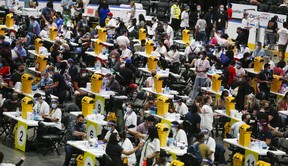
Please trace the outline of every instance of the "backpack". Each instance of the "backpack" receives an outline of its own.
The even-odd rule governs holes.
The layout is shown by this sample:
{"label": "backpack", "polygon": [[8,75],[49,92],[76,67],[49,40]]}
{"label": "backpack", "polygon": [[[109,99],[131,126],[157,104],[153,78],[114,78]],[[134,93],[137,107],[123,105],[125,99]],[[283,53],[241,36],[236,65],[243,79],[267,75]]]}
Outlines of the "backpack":
{"label": "backpack", "polygon": [[187,152],[188,153],[192,154],[193,157],[198,164],[201,164],[202,162],[202,155],[201,157],[199,146],[201,143],[196,143],[198,144],[193,144],[192,146],[188,147]]}
{"label": "backpack", "polygon": [[223,65],[227,65],[225,64],[229,63],[230,59],[228,58],[224,52],[222,52],[220,56],[220,61]]}

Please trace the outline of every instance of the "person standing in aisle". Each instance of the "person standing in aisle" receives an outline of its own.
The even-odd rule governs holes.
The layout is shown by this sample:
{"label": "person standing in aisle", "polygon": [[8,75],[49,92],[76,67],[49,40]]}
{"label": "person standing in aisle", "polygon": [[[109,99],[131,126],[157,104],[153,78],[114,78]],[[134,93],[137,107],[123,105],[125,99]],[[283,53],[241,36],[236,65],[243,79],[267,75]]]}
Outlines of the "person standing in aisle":
{"label": "person standing in aisle", "polygon": [[244,13],[242,20],[242,28],[241,26],[243,33],[244,31],[245,40],[244,42],[245,46],[248,46],[249,34],[249,30],[253,27],[251,26],[250,25],[250,20],[248,18],[248,13]]}
{"label": "person standing in aisle", "polygon": [[273,77],[270,71],[269,72],[270,68],[270,64],[269,63],[265,63],[267,64],[264,64],[264,70],[259,73],[258,77],[259,89],[260,91],[265,93],[265,98],[266,100],[270,100],[270,88],[273,78]]}
{"label": "person standing in aisle", "polygon": [[189,27],[189,12],[188,14],[189,10],[189,6],[185,4],[184,7],[184,9],[182,13],[181,14],[181,24],[180,25],[181,29],[184,29]]}
{"label": "person standing in aisle", "polygon": [[180,26],[181,21],[180,19],[181,11],[179,3],[179,0],[176,0],[173,5],[172,5],[170,10],[171,20],[171,24],[174,31],[178,31],[180,27],[179,24]]}
{"label": "person standing in aisle", "polygon": [[206,22],[207,26],[205,32],[206,30],[206,41],[209,41],[211,36],[211,33],[213,29],[214,19],[214,11],[212,6],[210,6],[209,9],[210,10],[206,13],[204,18]]}
{"label": "person standing in aisle", "polygon": [[214,29],[215,27],[216,31],[221,30],[223,34],[225,33],[225,29],[229,28],[228,27],[228,15],[226,11],[224,11],[224,5],[220,5],[219,9],[220,9],[216,14],[214,18]]}
{"label": "person standing in aisle", "polygon": [[277,42],[278,46],[279,53],[278,55],[280,60],[284,60],[285,58],[285,54],[287,46],[288,40],[288,27],[287,22],[284,22],[283,24],[283,28],[280,28],[277,33],[278,39],[278,44]]}

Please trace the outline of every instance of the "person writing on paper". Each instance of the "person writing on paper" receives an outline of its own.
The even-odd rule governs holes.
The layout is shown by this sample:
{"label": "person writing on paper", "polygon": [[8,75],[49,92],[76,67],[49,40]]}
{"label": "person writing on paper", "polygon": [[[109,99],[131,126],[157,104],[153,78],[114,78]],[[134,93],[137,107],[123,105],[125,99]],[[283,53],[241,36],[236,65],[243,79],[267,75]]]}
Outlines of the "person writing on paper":
{"label": "person writing on paper", "polygon": [[118,131],[116,129],[116,122],[114,120],[110,120],[108,123],[107,130],[108,130],[103,140],[104,144],[105,143],[109,142],[110,137],[112,134],[113,133],[118,133]]}
{"label": "person writing on paper", "polygon": [[176,103],[174,104],[175,108],[175,112],[179,113],[181,116],[182,117],[183,117],[188,113],[188,109],[187,105],[183,102],[182,98],[178,97],[180,98],[176,99]]}
{"label": "person writing on paper", "polygon": [[47,71],[42,71],[41,74],[41,78],[40,82],[36,85],[37,87],[37,88],[41,89],[48,85],[52,85],[53,83],[52,77],[51,79],[49,76],[49,72]]}
{"label": "person writing on paper", "polygon": [[[119,144],[125,151],[130,151],[134,149],[133,146],[133,145],[129,138],[126,138],[126,133],[127,135],[126,131],[121,131],[119,134],[120,139]],[[128,160],[128,166],[132,166],[135,165],[136,161],[136,157],[135,153],[133,153],[130,155],[126,155],[122,153],[122,157],[121,155],[122,161],[125,158],[129,159]]]}
{"label": "person writing on paper", "polygon": [[123,164],[122,160],[121,158],[122,154],[127,155],[131,155],[133,154],[143,146],[143,143],[139,143],[135,148],[127,150],[120,146],[119,143],[121,140],[121,138],[118,133],[112,133],[106,147],[106,154],[112,159],[112,163],[108,166],[122,166]]}
{"label": "person writing on paper", "polygon": [[[86,128],[84,124],[84,116],[81,114],[79,114],[76,119],[76,121],[70,121],[68,126],[67,131],[66,137],[67,141],[74,141],[85,140],[87,136],[86,133]],[[73,154],[78,154],[82,153],[81,151],[68,144],[66,144],[65,147],[65,153],[66,151],[64,166],[69,166],[69,163],[71,158]]]}
{"label": "person writing on paper", "polygon": [[3,162],[4,156],[3,152],[0,151],[0,166],[18,166],[22,165],[26,158],[25,157],[21,157],[21,159],[18,163],[14,164],[6,163]]}
{"label": "person writing on paper", "polygon": [[178,143],[182,143],[186,146],[188,146],[188,143],[187,136],[184,130],[182,129],[181,129],[180,125],[177,121],[173,121],[172,123],[171,121],[171,130],[173,135],[173,139],[175,139]]}
{"label": "person writing on paper", "polygon": [[118,92],[118,94],[121,90],[121,88],[119,82],[116,80],[114,75],[108,74],[106,76],[109,80],[109,82],[107,86],[107,90],[112,90],[110,91]]}
{"label": "person writing on paper", "polygon": [[37,93],[33,96],[35,101],[36,102],[33,108],[33,110],[35,110],[38,115],[43,116],[48,115],[49,113],[50,108],[49,104],[45,101],[43,99],[40,93]]}

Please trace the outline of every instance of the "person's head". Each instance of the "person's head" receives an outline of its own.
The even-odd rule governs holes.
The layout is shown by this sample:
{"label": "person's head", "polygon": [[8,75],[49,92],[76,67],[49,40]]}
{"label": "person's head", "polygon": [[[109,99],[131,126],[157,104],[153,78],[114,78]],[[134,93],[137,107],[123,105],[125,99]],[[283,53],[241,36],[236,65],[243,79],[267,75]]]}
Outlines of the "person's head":
{"label": "person's head", "polygon": [[122,142],[123,141],[124,142],[126,138],[126,136],[127,134],[125,130],[122,131],[118,133],[118,134]]}
{"label": "person's head", "polygon": [[85,78],[88,74],[88,70],[86,68],[82,68],[80,71],[80,76],[81,78]]}
{"label": "person's head", "polygon": [[286,62],[284,60],[280,60],[277,64],[276,66],[283,69],[286,65]]}
{"label": "person's head", "polygon": [[242,67],[242,63],[240,62],[236,62],[236,68],[239,69]]}
{"label": "person's head", "polygon": [[53,9],[53,2],[49,1],[48,1],[46,5],[47,8],[52,9]]}
{"label": "person's head", "polygon": [[157,71],[153,69],[151,72],[151,76],[153,77],[156,76],[157,72]]}
{"label": "person's head", "polygon": [[24,64],[20,63],[19,65],[18,63],[18,72],[22,74],[24,73],[25,68]]}
{"label": "person's head", "polygon": [[234,67],[236,65],[236,61],[235,60],[231,60],[230,65]]}
{"label": "person's head", "polygon": [[3,163],[4,156],[3,152],[0,151],[0,163]]}
{"label": "person's head", "polygon": [[133,111],[134,110],[134,106],[133,103],[128,103],[127,108],[126,106],[126,110],[128,113]]}
{"label": "person's head", "polygon": [[288,28],[288,27],[287,24],[288,26],[287,22],[283,22],[283,26],[284,28]]}
{"label": "person's head", "polygon": [[116,143],[117,145],[120,140],[120,135],[119,137],[118,133],[111,133],[109,140],[107,144],[114,144],[115,145]]}
{"label": "person's head", "polygon": [[220,29],[219,31],[218,29],[217,34],[219,37],[222,36],[223,33]]}
{"label": "person's head", "polygon": [[237,27],[237,31],[236,29],[237,34],[241,34],[242,32],[242,28],[241,27]]}
{"label": "person's head", "polygon": [[265,64],[264,65],[264,71],[268,71],[270,69],[270,65],[271,64],[267,63]]}
{"label": "person's head", "polygon": [[199,142],[203,143],[204,141],[204,133],[201,132],[196,135],[196,140]]}
{"label": "person's head", "polygon": [[67,61],[69,66],[72,66],[74,64],[74,60],[71,58],[70,57]]}
{"label": "person's head", "polygon": [[29,17],[31,22],[34,23],[34,21],[37,19],[33,16],[31,16]]}
{"label": "person's head", "polygon": [[113,17],[113,13],[111,12],[110,12],[107,14],[110,19]]}
{"label": "person's head", "polygon": [[209,12],[212,13],[214,10],[213,6],[210,6],[209,8]]}
{"label": "person's head", "polygon": [[56,17],[59,18],[61,17],[61,12],[59,11],[56,12]]}
{"label": "person's head", "polygon": [[115,130],[116,126],[117,126],[115,121],[114,120],[110,120],[108,123],[107,130],[111,132],[113,132]]}
{"label": "person's head", "polygon": [[249,75],[245,74],[241,76],[242,80],[242,82],[244,82],[248,81],[248,76]]}
{"label": "person's head", "polygon": [[258,127],[260,128],[258,128],[260,132],[266,133],[268,130],[268,122],[264,119],[260,119],[258,122]]}
{"label": "person's head", "polygon": [[257,50],[260,50],[262,47],[262,43],[261,42],[257,42],[256,47]]}
{"label": "person's head", "polygon": [[221,97],[222,100],[226,100],[229,95],[229,92],[227,90],[223,90],[220,97]]}
{"label": "person's head", "polygon": [[150,127],[154,126],[155,119],[154,116],[151,115],[147,117],[145,121],[145,125],[148,127]]}
{"label": "person's head", "polygon": [[174,51],[175,53],[177,49],[177,46],[175,45],[171,45],[170,48],[170,50]]}
{"label": "person's head", "polygon": [[190,9],[190,8],[187,4],[184,8],[184,9],[187,13]]}
{"label": "person's head", "polygon": [[133,1],[130,2],[130,7],[133,8],[135,7],[135,2]]}
{"label": "person's head", "polygon": [[261,103],[261,108],[263,108],[265,110],[269,110],[270,108],[270,102],[266,100],[262,100]]}
{"label": "person's head", "polygon": [[201,5],[197,5],[196,7],[197,11],[201,11]]}
{"label": "person's head", "polygon": [[83,125],[84,121],[84,115],[83,114],[79,114],[76,119],[76,122],[78,126],[79,126]]}
{"label": "person's head", "polygon": [[224,10],[224,5],[222,3],[219,7],[219,9],[222,13]]}
{"label": "person's head", "polygon": [[148,102],[149,104],[153,104],[155,102],[155,98],[153,96],[149,96],[148,98]]}
{"label": "person's head", "polygon": [[270,19],[273,21],[277,21],[278,20],[278,16],[276,15],[275,15]]}
{"label": "person's head", "polygon": [[152,126],[148,128],[148,140],[149,138],[151,142],[156,138],[160,139],[159,138],[157,128],[154,126]]}
{"label": "person's head", "polygon": [[205,17],[204,13],[201,13],[199,16],[200,19],[204,19],[204,15]]}
{"label": "person's head", "polygon": [[145,23],[145,18],[143,14],[139,14],[138,17],[139,22],[144,21]]}
{"label": "person's head", "polygon": [[248,13],[244,13],[243,16],[244,19],[247,19],[248,17]]}
{"label": "person's head", "polygon": [[212,101],[212,100],[211,96],[207,95],[203,98],[203,103],[208,104],[210,105]]}
{"label": "person's head", "polygon": [[221,35],[222,40],[223,39],[227,39],[226,40],[229,38],[228,34],[225,33]]}
{"label": "person's head", "polygon": [[172,123],[171,121],[171,129],[173,133],[175,133],[179,130],[180,126],[180,125],[177,121],[173,121]]}
{"label": "person's head", "polygon": [[183,101],[180,97],[178,100],[177,98],[177,103],[180,107],[182,105]]}
{"label": "person's head", "polygon": [[16,42],[16,43],[19,49],[21,49],[23,45],[22,44],[22,40],[21,39]]}
{"label": "person's head", "polygon": [[256,99],[254,94],[250,94],[248,95],[247,96],[247,103],[251,105],[251,104],[255,104],[255,101]]}
{"label": "person's head", "polygon": [[203,133],[204,137],[204,140],[208,140],[210,136],[209,134],[209,130],[207,129],[203,129],[202,128],[201,133]]}
{"label": "person's head", "polygon": [[244,60],[246,61],[250,60],[250,56],[251,56],[249,52],[245,52],[243,56]]}
{"label": "person's head", "polygon": [[244,123],[248,124],[250,119],[250,115],[248,114],[243,114],[241,118],[243,122],[246,122]]}
{"label": "person's head", "polygon": [[35,102],[37,102],[42,103],[43,101],[42,95],[40,93],[36,93],[36,95],[35,93],[33,97]]}
{"label": "person's head", "polygon": [[232,8],[233,5],[230,3],[228,3],[228,8]]}
{"label": "person's head", "polygon": [[195,104],[193,104],[189,109],[189,110],[191,113],[195,113],[199,112],[199,106],[198,106]]}
{"label": "person's head", "polygon": [[56,109],[58,107],[59,103],[60,102],[56,99],[54,99],[51,101],[51,105],[52,109]]}
{"label": "person's head", "polygon": [[195,102],[194,100],[195,105],[199,107],[202,106],[203,99],[202,96],[198,96],[196,97],[195,98]]}
{"label": "person's head", "polygon": [[42,72],[41,73],[41,79],[48,79],[49,77],[49,72],[48,71],[44,71]]}
{"label": "person's head", "polygon": [[127,36],[128,32],[125,30],[123,30],[123,36]]}
{"label": "person's head", "polygon": [[144,39],[142,40],[141,41],[141,46],[144,47],[145,47],[146,43],[146,40]]}
{"label": "person's head", "polygon": [[204,51],[200,52],[199,53],[199,58],[203,60],[206,58],[206,52]]}
{"label": "person's head", "polygon": [[16,103],[18,103],[18,94],[17,93],[13,93],[11,97],[10,98],[11,102],[15,104]]}

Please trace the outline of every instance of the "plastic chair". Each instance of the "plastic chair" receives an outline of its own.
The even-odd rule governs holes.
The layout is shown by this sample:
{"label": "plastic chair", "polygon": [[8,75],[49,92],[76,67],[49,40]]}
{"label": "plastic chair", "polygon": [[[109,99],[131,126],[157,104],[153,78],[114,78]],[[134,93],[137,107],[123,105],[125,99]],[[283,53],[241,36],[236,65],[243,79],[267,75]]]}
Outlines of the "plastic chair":
{"label": "plastic chair", "polygon": [[278,6],[276,5],[270,5],[269,10],[270,13],[277,13],[278,11]]}
{"label": "plastic chair", "polygon": [[288,161],[281,161],[283,160],[280,161],[278,157],[272,152],[268,151],[267,154],[268,160],[269,158],[269,163],[274,163],[273,166],[277,166],[288,165]]}
{"label": "plastic chair", "polygon": [[267,12],[268,12],[268,4],[260,4],[258,10],[258,11]]}

